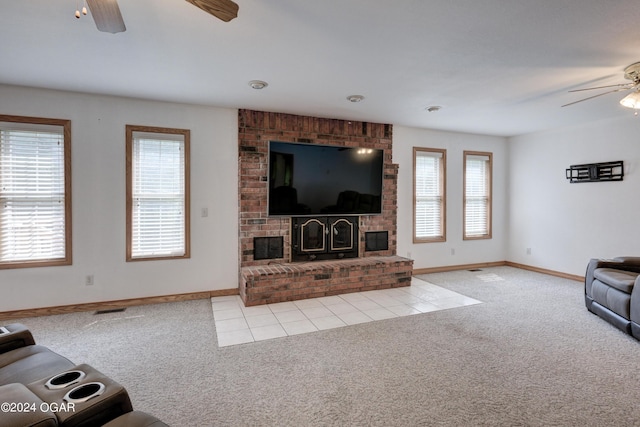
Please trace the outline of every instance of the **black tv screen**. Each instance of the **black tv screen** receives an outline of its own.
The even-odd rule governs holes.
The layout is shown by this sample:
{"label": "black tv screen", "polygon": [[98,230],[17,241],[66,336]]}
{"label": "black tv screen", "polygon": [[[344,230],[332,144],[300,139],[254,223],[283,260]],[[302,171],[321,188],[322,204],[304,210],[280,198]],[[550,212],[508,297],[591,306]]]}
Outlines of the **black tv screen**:
{"label": "black tv screen", "polygon": [[270,141],[269,146],[269,173],[268,214],[274,216],[344,215],[350,214],[363,215],[382,214],[383,162],[383,150],[366,148],[330,146],[324,145]]}

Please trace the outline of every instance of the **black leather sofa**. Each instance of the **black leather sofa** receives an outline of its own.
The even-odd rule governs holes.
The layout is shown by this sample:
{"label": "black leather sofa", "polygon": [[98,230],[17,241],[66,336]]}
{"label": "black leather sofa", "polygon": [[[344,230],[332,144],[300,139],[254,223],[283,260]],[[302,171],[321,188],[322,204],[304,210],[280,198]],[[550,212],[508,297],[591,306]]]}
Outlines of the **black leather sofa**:
{"label": "black leather sofa", "polygon": [[30,331],[23,324],[15,323],[0,327],[0,425],[4,427],[99,427],[160,427],[168,425],[149,414],[133,410],[128,394],[122,386],[87,364],[78,365],[45,347],[36,344]]}
{"label": "black leather sofa", "polygon": [[588,264],[585,279],[585,303],[588,310],[602,318],[621,330],[640,340],[640,257],[617,257],[609,260],[597,259],[591,259]]}

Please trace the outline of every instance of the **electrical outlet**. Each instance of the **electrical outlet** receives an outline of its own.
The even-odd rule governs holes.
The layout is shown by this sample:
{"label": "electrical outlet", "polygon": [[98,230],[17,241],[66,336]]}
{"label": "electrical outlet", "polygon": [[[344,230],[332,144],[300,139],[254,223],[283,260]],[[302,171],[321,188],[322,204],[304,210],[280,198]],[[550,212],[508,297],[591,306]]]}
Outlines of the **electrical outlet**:
{"label": "electrical outlet", "polygon": [[451,248],[450,252],[452,256],[455,255],[455,248]]}
{"label": "electrical outlet", "polygon": [[209,211],[208,213],[208,209],[207,207],[203,207],[201,210],[201,217],[208,217]]}
{"label": "electrical outlet", "polygon": [[531,255],[531,248],[526,248],[526,253],[527,255]]}
{"label": "electrical outlet", "polygon": [[94,285],[94,275],[87,275],[85,278],[85,284],[86,286],[90,286]]}

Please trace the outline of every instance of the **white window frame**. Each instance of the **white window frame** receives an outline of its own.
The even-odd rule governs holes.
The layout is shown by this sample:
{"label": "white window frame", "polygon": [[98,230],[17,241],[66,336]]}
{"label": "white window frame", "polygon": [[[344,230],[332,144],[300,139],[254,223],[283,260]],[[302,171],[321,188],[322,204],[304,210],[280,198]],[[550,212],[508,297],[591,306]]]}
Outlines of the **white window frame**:
{"label": "white window frame", "polygon": [[[71,120],[5,115],[0,115],[0,188],[0,269],[72,265],[71,182]],[[28,179],[20,180],[21,174]]]}
{"label": "white window frame", "polygon": [[464,151],[463,180],[463,239],[467,240],[488,239],[492,239],[492,194],[493,154],[489,152],[469,151]]}
{"label": "white window frame", "polygon": [[[413,186],[414,192],[413,243],[446,242],[446,149],[441,149],[413,147]],[[431,161],[431,165],[421,163],[421,158]]]}
{"label": "white window frame", "polygon": [[[126,261],[136,261],[190,258],[190,130],[182,129],[126,125],[126,215]],[[170,165],[178,162],[177,169],[165,169],[163,176],[169,178],[170,184],[159,187],[151,174],[162,171],[156,167],[143,168],[140,162],[145,161],[139,156],[141,144],[158,149],[157,156],[170,155],[162,164]],[[152,205],[170,207],[157,216],[158,212],[145,214],[145,200],[147,206]],[[179,157],[175,158],[171,153],[173,144],[178,144]],[[175,218],[175,211],[171,212],[171,205],[178,206],[179,218]],[[162,221],[162,216],[169,212],[171,220]],[[149,188],[141,185],[145,178]]]}

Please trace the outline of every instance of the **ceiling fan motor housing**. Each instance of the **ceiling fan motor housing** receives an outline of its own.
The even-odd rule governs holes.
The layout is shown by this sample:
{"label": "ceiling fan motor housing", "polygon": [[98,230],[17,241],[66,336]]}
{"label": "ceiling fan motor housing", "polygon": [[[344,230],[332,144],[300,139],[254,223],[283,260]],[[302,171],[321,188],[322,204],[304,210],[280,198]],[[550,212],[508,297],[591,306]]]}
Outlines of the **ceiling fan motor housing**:
{"label": "ceiling fan motor housing", "polygon": [[625,78],[634,82],[634,84],[640,84],[640,62],[636,62],[636,63],[630,65],[624,69],[624,76]]}

